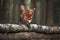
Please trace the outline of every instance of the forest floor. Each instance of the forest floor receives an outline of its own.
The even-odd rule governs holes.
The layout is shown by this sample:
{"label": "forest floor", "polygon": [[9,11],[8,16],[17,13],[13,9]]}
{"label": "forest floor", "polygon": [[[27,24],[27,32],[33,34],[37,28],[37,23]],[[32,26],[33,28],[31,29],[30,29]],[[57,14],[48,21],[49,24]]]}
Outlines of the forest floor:
{"label": "forest floor", "polygon": [[60,34],[46,34],[33,32],[21,32],[19,33],[12,33],[6,34],[8,33],[2,34],[0,32],[0,40],[60,40]]}

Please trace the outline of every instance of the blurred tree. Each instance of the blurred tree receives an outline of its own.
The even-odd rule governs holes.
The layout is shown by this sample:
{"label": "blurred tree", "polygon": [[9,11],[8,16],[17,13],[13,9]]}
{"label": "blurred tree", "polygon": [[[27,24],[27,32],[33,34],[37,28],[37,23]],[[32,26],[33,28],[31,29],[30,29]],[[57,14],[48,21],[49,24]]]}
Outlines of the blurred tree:
{"label": "blurred tree", "polygon": [[20,0],[13,0],[13,14],[12,18],[13,16],[12,20],[13,18],[13,23],[18,23],[19,19],[19,8],[20,10],[19,6],[19,2],[18,1]]}
{"label": "blurred tree", "polygon": [[60,0],[55,0],[54,3],[54,14],[53,12],[54,16],[54,24],[56,25],[60,25]]}
{"label": "blurred tree", "polygon": [[5,7],[6,5],[6,10],[5,8],[6,12],[6,23],[12,23],[12,18],[13,14],[12,16],[13,12],[13,0],[5,0],[6,2]]}
{"label": "blurred tree", "polygon": [[40,6],[40,0],[36,0],[36,23],[39,24],[40,24],[40,20],[41,18],[40,13],[41,15],[40,10],[41,6],[40,8],[41,4]]}
{"label": "blurred tree", "polygon": [[53,0],[47,0],[47,5],[46,3],[47,7],[47,15],[46,13],[47,17],[47,25],[53,25]]}
{"label": "blurred tree", "polygon": [[1,0],[1,8],[0,19],[1,19],[0,23],[18,23],[18,14],[19,16],[18,11],[19,6],[18,8],[19,3],[18,5],[18,0]]}
{"label": "blurred tree", "polygon": [[42,25],[40,24],[45,25],[46,23],[46,0],[33,0],[31,5],[33,5],[31,6],[36,8],[36,11],[33,18],[34,23],[38,24]]}
{"label": "blurred tree", "polygon": [[7,0],[1,0],[1,7],[0,5],[1,9],[0,18],[0,23],[5,23],[6,21],[6,4]]}

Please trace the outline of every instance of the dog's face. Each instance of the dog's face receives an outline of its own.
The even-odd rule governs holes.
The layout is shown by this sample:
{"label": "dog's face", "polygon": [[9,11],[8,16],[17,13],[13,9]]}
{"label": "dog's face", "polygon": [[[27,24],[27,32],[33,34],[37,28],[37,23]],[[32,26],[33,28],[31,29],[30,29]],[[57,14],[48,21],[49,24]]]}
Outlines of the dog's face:
{"label": "dog's face", "polygon": [[25,9],[25,8],[22,4],[21,6],[22,16],[23,20],[27,21],[27,22],[31,23],[32,19],[32,16],[34,12],[35,8],[33,9]]}

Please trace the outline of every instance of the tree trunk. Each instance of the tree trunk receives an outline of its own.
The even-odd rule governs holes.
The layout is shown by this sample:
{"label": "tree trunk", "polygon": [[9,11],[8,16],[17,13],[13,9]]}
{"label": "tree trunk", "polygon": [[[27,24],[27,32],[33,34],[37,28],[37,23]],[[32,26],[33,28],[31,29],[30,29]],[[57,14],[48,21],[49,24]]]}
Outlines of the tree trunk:
{"label": "tree trunk", "polygon": [[12,12],[13,8],[13,0],[7,0],[6,5],[6,23],[12,23],[12,18],[13,10]]}
{"label": "tree trunk", "polygon": [[2,4],[0,5],[2,5],[1,9],[2,7],[1,11],[0,15],[1,13],[0,17],[1,16],[0,18],[2,22],[0,22],[1,23],[18,23],[18,17],[19,19],[18,15],[19,16],[18,12],[19,8],[18,10],[19,6],[18,8],[19,3],[18,5],[18,0],[2,0]]}
{"label": "tree trunk", "polygon": [[41,5],[40,4],[40,0],[36,0],[36,24],[40,24],[40,20],[41,18],[40,13],[41,15],[40,11],[41,6],[40,8]]}
{"label": "tree trunk", "polygon": [[6,12],[6,8],[5,3],[6,5],[6,0],[0,0],[1,6],[0,5],[1,10],[0,17],[0,23],[4,23],[6,20],[5,21],[6,17],[5,16]]}
{"label": "tree trunk", "polygon": [[19,8],[18,0],[13,0],[13,17],[12,15],[13,19],[12,21],[14,21],[11,23],[18,23],[19,17],[19,12],[18,14],[19,10],[18,8]]}
{"label": "tree trunk", "polygon": [[47,0],[47,25],[53,25],[53,0]]}
{"label": "tree trunk", "polygon": [[46,25],[47,21],[45,20],[47,20],[46,15],[47,17],[46,12],[46,0],[41,0],[40,3],[40,25],[43,24],[41,25]]}

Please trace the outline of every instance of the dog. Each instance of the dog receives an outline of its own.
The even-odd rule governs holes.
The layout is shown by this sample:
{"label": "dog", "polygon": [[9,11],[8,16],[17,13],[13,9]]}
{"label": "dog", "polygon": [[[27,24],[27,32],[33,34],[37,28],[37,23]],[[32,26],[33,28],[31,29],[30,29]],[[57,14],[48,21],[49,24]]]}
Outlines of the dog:
{"label": "dog", "polygon": [[20,7],[22,14],[20,15],[23,21],[30,23],[32,22],[33,15],[35,10],[35,8],[31,9],[27,9],[23,6],[25,5],[21,5]]}

